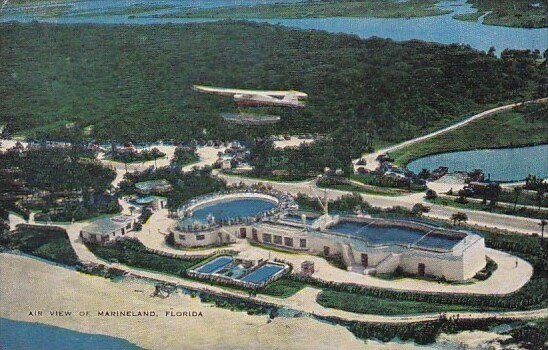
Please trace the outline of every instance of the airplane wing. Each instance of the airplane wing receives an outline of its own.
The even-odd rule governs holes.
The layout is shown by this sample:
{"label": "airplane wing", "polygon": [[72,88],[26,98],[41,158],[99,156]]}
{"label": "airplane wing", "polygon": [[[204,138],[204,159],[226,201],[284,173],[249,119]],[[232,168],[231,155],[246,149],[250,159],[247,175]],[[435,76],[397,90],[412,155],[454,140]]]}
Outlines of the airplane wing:
{"label": "airplane wing", "polygon": [[193,89],[201,92],[215,94],[223,96],[246,95],[264,95],[272,97],[280,98],[284,98],[289,95],[297,99],[302,99],[307,98],[308,94],[294,90],[290,91],[264,90],[257,90],[235,89],[228,88],[214,87],[199,85],[194,85]]}

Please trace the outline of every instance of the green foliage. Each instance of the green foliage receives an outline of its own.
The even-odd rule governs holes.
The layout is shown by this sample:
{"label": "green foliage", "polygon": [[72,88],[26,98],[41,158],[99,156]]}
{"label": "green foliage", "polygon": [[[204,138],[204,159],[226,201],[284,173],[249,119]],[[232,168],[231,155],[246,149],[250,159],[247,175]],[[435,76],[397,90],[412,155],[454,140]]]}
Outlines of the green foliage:
{"label": "green foliage", "polygon": [[69,265],[76,265],[78,262],[78,258],[70,243],[68,235],[65,230],[59,227],[51,226],[41,226],[20,224],[12,234],[8,236],[7,246],[11,249],[16,249],[24,252],[33,255],[59,263]]}
{"label": "green foliage", "polygon": [[436,338],[442,333],[448,333],[452,334],[467,330],[479,330],[488,331],[491,327],[513,321],[507,319],[503,320],[495,318],[477,319],[471,319],[447,318],[442,317],[435,321],[396,324],[378,323],[348,322],[341,322],[345,326],[359,338],[370,339],[376,339],[387,342],[397,338],[404,341],[414,340],[417,344],[429,344],[435,342]]}
{"label": "green foliage", "polygon": [[[101,141],[154,141],[160,139],[239,139],[283,133],[317,133],[336,135],[338,130],[351,128],[353,140],[367,134],[372,141],[397,142],[439,128],[474,110],[484,109],[488,103],[525,98],[536,88],[542,72],[541,68],[531,63],[516,65],[460,45],[443,45],[413,41],[400,43],[378,38],[363,40],[354,36],[313,31],[299,31],[266,24],[223,22],[206,24],[143,26],[115,26],[28,24],[0,24],[0,96],[11,96],[0,100],[0,123],[7,124],[8,131],[39,138],[61,139],[90,137]],[[297,89],[309,93],[307,107],[303,110],[280,111],[281,122],[274,125],[246,128],[225,124],[219,114],[234,109],[231,99],[200,94],[191,90],[192,84],[200,84],[259,89]],[[355,145],[344,140],[344,146]],[[91,126],[90,136],[84,132]]]}
{"label": "green foliage", "polygon": [[307,285],[306,284],[296,280],[284,277],[283,277],[273,282],[268,284],[263,288],[258,290],[258,293],[277,297],[284,298],[294,295]]}
{"label": "green foliage", "polygon": [[462,151],[486,148],[496,148],[534,145],[548,143],[548,119],[544,117],[548,111],[545,104],[538,104],[515,108],[511,111],[501,113],[489,116],[485,119],[476,120],[460,128],[390,153],[396,164],[404,165],[415,159],[432,154],[454,151]]}
{"label": "green foliage", "polygon": [[193,10],[186,9],[180,12],[157,15],[152,17],[171,18],[230,18],[234,19],[281,18],[313,18],[336,17],[367,17],[390,18],[402,18],[432,16],[444,14],[448,12],[434,7],[437,1],[433,0],[421,1],[414,0],[401,2],[378,0],[363,0],[359,1],[345,0],[322,0],[318,1],[289,4],[257,5],[253,6],[223,7]]}
{"label": "green foliage", "polygon": [[536,322],[530,322],[525,325],[520,327],[516,327],[508,332],[512,337],[511,339],[508,339],[501,342],[502,345],[515,344],[516,343],[520,345],[519,347],[527,349],[542,349],[546,347],[546,339],[548,339],[548,319],[544,318]]}
{"label": "green foliage", "polygon": [[[475,14],[455,16],[456,19],[470,20],[489,11],[490,13],[484,19],[483,24],[513,27],[536,28],[544,28],[548,27],[548,13],[546,1],[514,0],[468,0],[479,12]],[[542,6],[535,7],[531,4],[538,3]]]}
{"label": "green foliage", "polygon": [[347,292],[341,292],[329,289],[320,292],[316,302],[325,307],[334,308],[351,312],[368,314],[389,315],[400,315],[426,313],[437,313],[455,311],[464,311],[468,312],[479,311],[485,311],[486,308],[462,305],[452,305],[423,302],[388,299],[366,295]]}
{"label": "green foliage", "polygon": [[[349,174],[353,171],[351,163],[352,157],[357,157],[367,149],[367,143],[361,145],[366,147],[351,147],[347,142],[340,142],[329,139],[315,142],[309,145],[302,145],[297,148],[288,148],[281,150],[275,149],[271,141],[258,141],[250,150],[250,162],[254,169],[253,175],[258,176],[272,176],[273,172],[281,172],[286,177],[290,179],[304,179],[312,177],[323,172],[325,167],[333,169],[341,169],[344,173]],[[351,136],[351,133],[346,134]]]}
{"label": "green foliage", "polygon": [[110,262],[125,264],[132,267],[141,268],[158,272],[184,277],[186,269],[196,264],[200,260],[196,259],[186,259],[163,256],[148,251],[146,247],[137,240],[126,239],[115,242],[114,244],[104,245],[88,243],[86,245],[96,256]]}
{"label": "green foliage", "polygon": [[167,204],[168,208],[176,208],[183,203],[195,197],[209,193],[218,192],[226,188],[225,182],[218,178],[211,176],[211,169],[201,169],[183,173],[176,169],[169,167],[163,167],[155,170],[151,168],[141,172],[126,173],[123,180],[119,185],[122,193],[127,194],[131,194],[135,193],[135,183],[146,181],[164,179],[168,181],[172,186],[173,190],[167,194],[168,199]]}

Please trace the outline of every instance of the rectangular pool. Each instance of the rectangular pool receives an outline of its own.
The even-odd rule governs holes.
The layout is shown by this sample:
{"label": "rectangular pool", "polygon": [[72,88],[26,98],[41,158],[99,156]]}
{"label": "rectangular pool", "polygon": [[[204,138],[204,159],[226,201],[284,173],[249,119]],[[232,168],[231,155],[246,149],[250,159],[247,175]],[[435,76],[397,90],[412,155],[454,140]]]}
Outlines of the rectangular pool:
{"label": "rectangular pool", "polygon": [[259,284],[267,280],[278,273],[284,269],[284,267],[277,265],[267,263],[251,273],[240,280],[251,283]]}
{"label": "rectangular pool", "polygon": [[233,261],[233,258],[228,256],[221,256],[217,258],[196,269],[197,272],[201,273],[205,273],[209,274],[214,273],[222,269]]}
{"label": "rectangular pool", "polygon": [[328,229],[333,232],[362,238],[372,245],[395,244],[404,244],[402,245],[412,244],[418,241],[417,246],[428,248],[438,248],[450,250],[462,239],[439,235],[429,235],[421,239],[427,233],[404,227],[382,226],[376,226],[375,224],[367,225],[366,223],[352,222],[345,222],[343,221]]}

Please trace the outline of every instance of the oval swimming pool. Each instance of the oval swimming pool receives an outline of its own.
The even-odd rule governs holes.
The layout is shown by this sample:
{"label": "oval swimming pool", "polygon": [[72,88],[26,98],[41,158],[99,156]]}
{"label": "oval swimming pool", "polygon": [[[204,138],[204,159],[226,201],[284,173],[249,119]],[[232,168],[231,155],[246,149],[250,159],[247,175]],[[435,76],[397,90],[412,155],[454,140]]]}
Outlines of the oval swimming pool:
{"label": "oval swimming pool", "polygon": [[240,219],[255,217],[276,208],[277,204],[274,198],[270,200],[266,198],[258,197],[225,197],[222,196],[217,199],[195,206],[196,209],[191,210],[192,215],[191,218],[193,221],[204,222],[208,222],[208,217],[213,217],[217,221]]}

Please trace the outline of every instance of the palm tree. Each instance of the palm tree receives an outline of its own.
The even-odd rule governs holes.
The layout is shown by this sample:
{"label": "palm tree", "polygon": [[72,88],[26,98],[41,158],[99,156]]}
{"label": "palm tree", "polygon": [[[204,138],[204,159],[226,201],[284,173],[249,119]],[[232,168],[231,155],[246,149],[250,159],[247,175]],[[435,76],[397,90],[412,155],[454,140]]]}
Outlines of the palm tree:
{"label": "palm tree", "polygon": [[548,221],[547,221],[543,219],[542,219],[539,224],[539,225],[541,228],[541,243],[543,243],[544,237],[544,229],[547,224],[548,226]]}
{"label": "palm tree", "polygon": [[521,194],[523,190],[523,188],[519,186],[515,187],[514,186],[513,190],[515,197],[514,202],[514,206],[513,210],[515,213],[517,205],[519,197]]}

